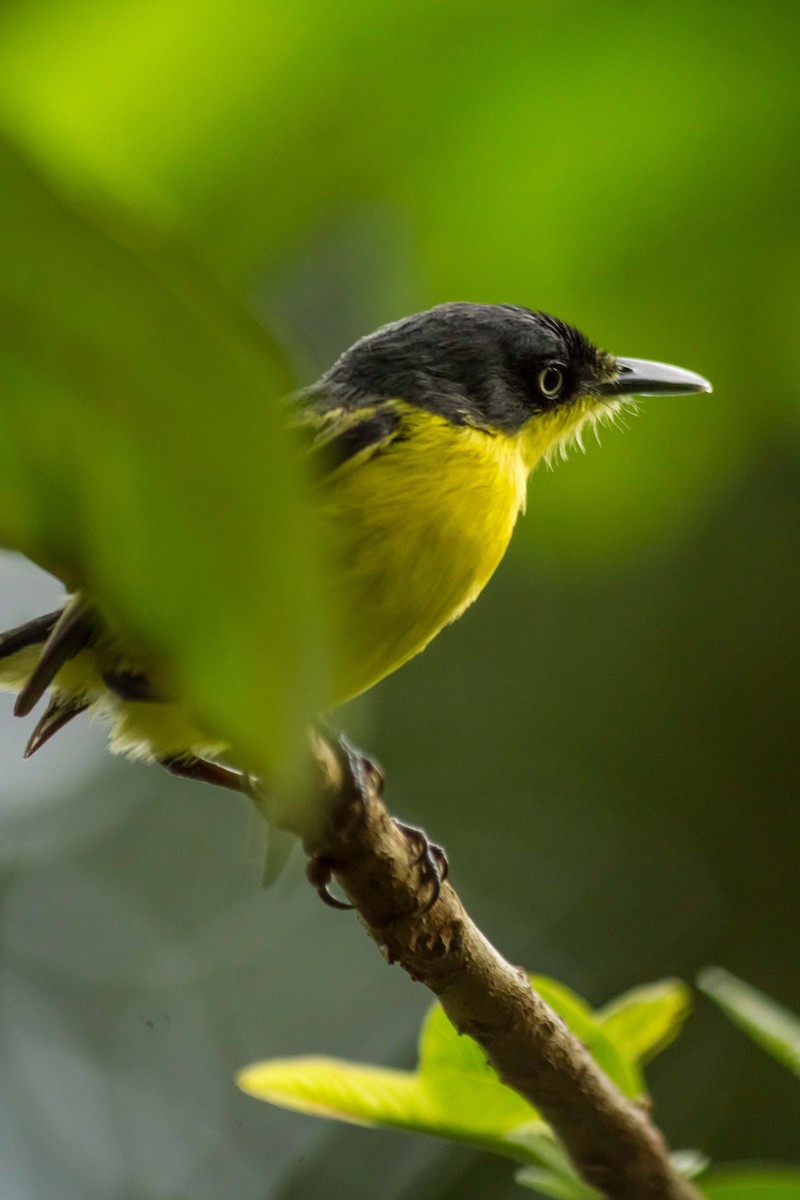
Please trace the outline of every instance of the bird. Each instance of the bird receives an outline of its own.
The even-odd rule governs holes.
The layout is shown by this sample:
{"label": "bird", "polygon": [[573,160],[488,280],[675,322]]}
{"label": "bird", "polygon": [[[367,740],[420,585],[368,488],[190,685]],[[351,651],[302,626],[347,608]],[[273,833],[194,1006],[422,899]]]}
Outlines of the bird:
{"label": "bird", "polygon": [[[366,691],[413,657],[473,603],[500,563],[525,504],[528,477],[539,462],[551,462],[581,439],[582,429],[614,420],[635,397],[709,392],[712,385],[696,373],[658,362],[620,357],[599,349],[574,327],[546,313],[515,305],[453,302],[395,321],[356,341],[316,382],[289,397],[285,408],[312,473],[313,498],[330,548],[335,586],[335,684],[330,708]],[[96,597],[79,589],[67,596],[62,607],[0,635],[0,688],[17,692],[14,714],[24,718],[47,696],[47,704],[26,745],[26,757],[37,751],[78,714],[89,712],[108,722],[111,750],[161,764],[175,774],[238,791],[250,789],[248,774],[227,760],[231,748],[201,728],[159,664],[114,626]]]}

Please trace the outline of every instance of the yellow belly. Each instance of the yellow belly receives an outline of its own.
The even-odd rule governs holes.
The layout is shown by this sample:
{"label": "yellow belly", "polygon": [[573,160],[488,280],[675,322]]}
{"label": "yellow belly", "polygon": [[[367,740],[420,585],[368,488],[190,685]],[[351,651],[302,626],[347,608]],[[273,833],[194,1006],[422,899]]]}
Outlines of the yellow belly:
{"label": "yellow belly", "polygon": [[527,471],[517,440],[492,435],[424,414],[414,418],[413,440],[399,440],[374,457],[351,463],[331,481],[331,491],[323,512],[341,570],[339,657],[335,703],[361,693],[423,649],[444,626],[458,617],[480,592],[502,559],[524,500]]}

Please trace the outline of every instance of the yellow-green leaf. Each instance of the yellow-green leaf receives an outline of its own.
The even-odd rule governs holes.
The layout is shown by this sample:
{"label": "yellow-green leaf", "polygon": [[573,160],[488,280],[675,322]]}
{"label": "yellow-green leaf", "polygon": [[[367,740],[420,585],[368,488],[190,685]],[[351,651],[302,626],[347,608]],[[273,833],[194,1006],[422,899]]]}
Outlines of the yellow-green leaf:
{"label": "yellow-green leaf", "polygon": [[[320,1057],[297,1057],[256,1063],[244,1069],[237,1077],[239,1088],[256,1098],[309,1115],[331,1118],[360,1125],[382,1125],[464,1141],[516,1157],[520,1155],[512,1142],[505,1145],[503,1135],[507,1123],[498,1119],[491,1107],[481,1108],[460,1101],[470,1098],[469,1085],[460,1094],[456,1088],[450,1099],[429,1088],[419,1074],[375,1067]],[[532,1111],[526,1106],[528,1119]]]}
{"label": "yellow-green leaf", "polygon": [[800,1018],[765,994],[721,968],[715,968],[705,970],[698,979],[698,987],[716,1003],[746,1033],[765,1050],[794,1073],[800,1077]]}
{"label": "yellow-green leaf", "polygon": [[622,995],[598,1011],[597,1017],[602,1028],[615,1044],[640,1063],[647,1063],[676,1037],[691,1008],[690,990],[679,980],[667,979],[656,983],[636,988]]}
{"label": "yellow-green leaf", "polygon": [[247,1067],[237,1075],[238,1086],[248,1094],[280,1106],[308,1114],[364,1125],[396,1125],[409,1128],[426,1128],[434,1114],[414,1075],[403,1071],[366,1066],[323,1057],[300,1057],[272,1060]]}
{"label": "yellow-green leaf", "polygon": [[[238,1075],[239,1087],[257,1098],[308,1114],[363,1124],[379,1124],[466,1141],[522,1161],[533,1162],[559,1174],[563,1157],[549,1129],[529,1103],[502,1082],[473,1038],[458,1034],[438,1003],[430,1010],[420,1033],[418,1071],[404,1072],[320,1057],[306,1057],[270,1060],[249,1066]],[[641,1094],[644,1086],[634,1056],[605,1031],[586,1002],[557,981],[534,975],[532,985],[580,1039],[605,1071],[628,1097]]]}

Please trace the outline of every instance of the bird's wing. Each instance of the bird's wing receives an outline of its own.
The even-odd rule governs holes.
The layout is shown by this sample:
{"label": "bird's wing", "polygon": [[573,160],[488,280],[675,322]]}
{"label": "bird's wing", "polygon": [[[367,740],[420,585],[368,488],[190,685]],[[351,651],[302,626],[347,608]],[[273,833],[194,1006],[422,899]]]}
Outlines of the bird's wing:
{"label": "bird's wing", "polygon": [[339,473],[347,466],[351,466],[382,451],[404,436],[403,427],[404,419],[401,403],[393,400],[376,399],[374,403],[350,407],[346,406],[304,407],[295,412],[294,425],[299,435],[315,476],[324,479]]}

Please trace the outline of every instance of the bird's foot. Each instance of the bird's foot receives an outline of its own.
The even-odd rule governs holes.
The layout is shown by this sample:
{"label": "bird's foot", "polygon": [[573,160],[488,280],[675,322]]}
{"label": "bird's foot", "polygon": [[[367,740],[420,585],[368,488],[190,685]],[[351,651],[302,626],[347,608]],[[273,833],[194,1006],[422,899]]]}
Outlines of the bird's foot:
{"label": "bird's foot", "polygon": [[413,864],[419,868],[423,883],[431,891],[425,903],[419,910],[419,915],[423,915],[432,909],[439,897],[442,883],[447,879],[449,866],[445,851],[440,845],[429,841],[424,831],[417,827],[406,824],[395,818],[394,823],[416,854]]}
{"label": "bird's foot", "polygon": [[330,884],[333,878],[336,863],[331,859],[322,855],[315,855],[309,859],[306,869],[306,874],[309,881],[315,889],[320,898],[327,906],[341,911],[352,910],[355,906],[348,902],[338,899],[330,890]]}
{"label": "bird's foot", "polygon": [[[350,744],[343,736],[325,728],[321,735],[325,744],[333,753],[336,779],[333,785],[346,802],[342,811],[359,814],[370,796],[381,797],[384,785],[384,776],[379,767],[361,751]],[[420,915],[427,913],[435,905],[448,872],[448,862],[443,848],[429,841],[421,829],[393,819],[394,825],[402,834],[413,854],[412,865],[418,868],[426,898],[418,910]],[[336,897],[329,889],[337,864],[333,858],[325,855],[315,855],[308,861],[307,876],[325,904],[338,910],[350,910],[353,905]],[[328,776],[333,777],[333,773],[327,765]]]}
{"label": "bird's foot", "polygon": [[[342,805],[341,812],[360,812],[370,794],[378,796],[382,794],[384,783],[383,775],[379,767],[360,750],[349,742],[344,735],[334,730],[325,722],[321,722],[319,729],[315,731],[316,740],[334,756],[331,763],[318,754],[319,760],[329,778],[329,787],[334,788],[346,803]],[[338,910],[351,910],[354,906],[348,902],[339,899],[329,890],[336,866],[336,861],[326,855],[314,855],[309,860],[306,871],[308,878],[325,904]]]}

